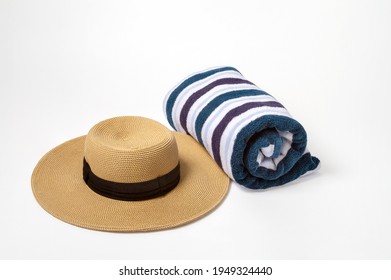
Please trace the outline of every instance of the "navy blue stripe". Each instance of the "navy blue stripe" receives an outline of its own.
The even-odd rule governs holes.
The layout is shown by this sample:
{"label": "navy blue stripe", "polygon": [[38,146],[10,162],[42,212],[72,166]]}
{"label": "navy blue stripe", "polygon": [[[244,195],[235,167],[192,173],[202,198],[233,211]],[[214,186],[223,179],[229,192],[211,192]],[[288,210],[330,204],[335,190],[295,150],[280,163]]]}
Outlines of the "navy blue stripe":
{"label": "navy blue stripe", "polygon": [[[311,156],[309,152],[303,155],[307,142],[307,137],[304,128],[295,120],[289,117],[274,115],[267,115],[259,118],[253,121],[242,129],[236,136],[230,163],[232,169],[233,179],[240,184],[248,188],[255,189],[262,189],[282,185],[291,181],[306,173],[308,171],[313,170],[319,165],[319,159]],[[281,131],[288,131],[292,133],[293,137],[291,146],[285,157],[281,160],[277,166],[277,170],[272,170],[259,166],[256,175],[249,174],[247,167],[242,161],[247,151],[246,147],[253,136],[258,132],[267,127],[272,127]],[[278,178],[276,179],[268,179],[270,178]]]}
{"label": "navy blue stripe", "polygon": [[232,119],[240,115],[249,110],[254,108],[267,106],[268,107],[277,107],[284,108],[279,102],[273,101],[267,101],[265,102],[252,102],[246,103],[233,109],[228,112],[216,127],[213,133],[211,142],[212,146],[213,157],[220,167],[222,167],[220,152],[220,144],[223,132]]}
{"label": "navy blue stripe", "polygon": [[201,136],[202,128],[204,124],[212,112],[220,105],[224,102],[228,100],[242,97],[246,96],[267,95],[267,93],[261,90],[257,89],[251,89],[249,90],[239,90],[235,91],[227,92],[217,97],[207,104],[201,111],[197,117],[195,125],[195,130],[197,139],[202,146],[203,144],[202,138]]}
{"label": "navy blue stripe", "polygon": [[198,99],[209,91],[216,87],[220,85],[224,85],[249,84],[254,84],[246,80],[237,78],[224,78],[215,81],[209,84],[192,94],[185,103],[180,113],[180,121],[181,125],[186,132],[188,133],[187,126],[187,120],[189,112],[189,111],[192,106]]}
{"label": "navy blue stripe", "polygon": [[176,129],[173,122],[172,113],[173,107],[176,100],[180,93],[188,86],[193,83],[203,79],[209,76],[219,72],[227,71],[231,70],[236,71],[240,73],[238,70],[232,67],[221,67],[223,68],[218,68],[194,75],[190,77],[180,84],[170,95],[167,101],[166,106],[166,112],[168,121],[173,128]]}

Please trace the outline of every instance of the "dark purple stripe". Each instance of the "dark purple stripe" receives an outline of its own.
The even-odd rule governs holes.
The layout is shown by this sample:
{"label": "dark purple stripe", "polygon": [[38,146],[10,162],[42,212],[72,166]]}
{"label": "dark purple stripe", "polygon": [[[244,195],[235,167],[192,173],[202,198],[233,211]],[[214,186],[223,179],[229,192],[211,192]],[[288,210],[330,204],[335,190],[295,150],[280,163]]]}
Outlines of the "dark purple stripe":
{"label": "dark purple stripe", "polygon": [[217,86],[225,84],[254,84],[246,80],[237,78],[224,78],[215,81],[211,83],[192,94],[189,98],[185,103],[181,111],[180,116],[180,122],[185,131],[188,132],[187,127],[187,119],[189,111],[191,107],[199,98],[212,89]]}
{"label": "dark purple stripe", "polygon": [[269,107],[279,107],[284,108],[280,103],[273,101],[269,101],[267,102],[251,102],[244,104],[229,111],[220,122],[216,127],[213,133],[212,138],[212,149],[214,158],[220,167],[222,167],[220,152],[220,144],[222,135],[225,129],[232,119],[249,110],[253,108],[266,106]]}

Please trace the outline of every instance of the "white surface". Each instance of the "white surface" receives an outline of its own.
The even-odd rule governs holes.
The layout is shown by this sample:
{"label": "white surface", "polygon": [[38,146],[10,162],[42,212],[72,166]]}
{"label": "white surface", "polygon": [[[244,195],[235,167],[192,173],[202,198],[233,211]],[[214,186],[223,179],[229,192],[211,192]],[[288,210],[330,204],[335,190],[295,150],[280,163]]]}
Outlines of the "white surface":
{"label": "white surface", "polygon": [[[27,258],[70,259],[166,259],[245,258],[274,259],[354,259],[391,258],[391,236],[390,131],[391,18],[391,6],[388,1],[104,1],[8,1],[0,0],[0,125],[1,129],[0,246],[0,258],[11,259]],[[225,201],[216,211],[199,221],[177,229],[151,233],[121,234],[93,231],[71,226],[50,216],[36,202],[31,192],[30,177],[35,164],[50,149],[67,140],[86,133],[93,124],[109,117],[123,115],[140,115],[152,118],[168,125],[161,106],[166,92],[188,74],[217,65],[235,66],[247,78],[277,98],[307,129],[310,151],[321,159],[322,167],[318,172],[289,185],[258,192],[249,191],[233,183]]]}

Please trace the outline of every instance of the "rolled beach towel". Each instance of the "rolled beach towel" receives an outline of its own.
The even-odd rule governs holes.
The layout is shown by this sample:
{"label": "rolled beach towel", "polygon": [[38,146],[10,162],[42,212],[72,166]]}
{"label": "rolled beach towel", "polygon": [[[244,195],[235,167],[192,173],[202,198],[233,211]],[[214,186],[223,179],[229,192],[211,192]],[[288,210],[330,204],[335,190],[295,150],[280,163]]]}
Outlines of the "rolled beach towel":
{"label": "rolled beach towel", "polygon": [[302,125],[291,116],[281,103],[251,82],[245,79],[239,71],[232,67],[220,67],[202,71],[189,76],[181,82],[168,93],[164,101],[164,110],[169,123],[176,131],[189,134],[201,144],[229,177],[241,185],[251,189],[262,189],[285,184],[317,168],[319,164],[319,160],[311,155],[307,149],[307,135]]}

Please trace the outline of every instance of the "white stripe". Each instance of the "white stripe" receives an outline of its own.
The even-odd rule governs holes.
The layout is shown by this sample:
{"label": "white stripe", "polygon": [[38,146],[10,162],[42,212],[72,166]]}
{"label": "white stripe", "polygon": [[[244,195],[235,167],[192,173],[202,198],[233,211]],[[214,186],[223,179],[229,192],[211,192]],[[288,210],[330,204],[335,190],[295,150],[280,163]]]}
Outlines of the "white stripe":
{"label": "white stripe", "polygon": [[212,89],[205,94],[196,101],[190,109],[187,121],[187,125],[189,133],[195,137],[196,137],[195,126],[196,119],[201,111],[214,99],[219,96],[223,95],[229,92],[239,90],[255,90],[259,89],[255,86],[250,84],[235,84],[235,88],[231,87],[234,85],[223,84]]}
{"label": "white stripe", "polygon": [[209,84],[221,78],[222,77],[227,78],[225,77],[236,78],[244,78],[239,72],[232,70],[226,70],[228,71],[219,72],[191,84],[184,89],[182,91],[178,96],[173,106],[173,122],[176,129],[181,132],[186,133],[186,132],[180,123],[180,113],[184,105],[189,98],[193,94],[197,91]]}
{"label": "white stripe", "polygon": [[[200,71],[190,74],[184,78],[178,83],[173,87],[171,89],[166,95],[163,101],[163,110],[165,114],[167,114],[166,110],[167,104],[167,102],[173,91],[178,87],[185,81],[191,77],[195,75],[202,74],[200,73],[208,72],[208,71],[217,69],[222,68],[229,67],[227,66],[220,66],[218,67],[213,67]],[[166,116],[167,118],[167,115]]]}
{"label": "white stripe", "polygon": [[225,129],[222,135],[220,146],[220,155],[222,163],[222,168],[225,170],[229,177],[233,178],[232,168],[230,163],[233,151],[233,147],[235,142],[236,137],[240,131],[252,121],[266,115],[278,115],[282,116],[291,117],[285,108],[277,107],[269,107],[265,106],[260,108],[259,107],[251,109],[240,115],[231,120]]}
{"label": "white stripe", "polygon": [[218,125],[228,112],[237,107],[250,102],[259,102],[276,101],[273,97],[269,95],[260,95],[256,96],[246,96],[238,98],[232,99],[227,100],[218,106],[209,116],[204,124],[202,130],[201,135],[205,148],[209,151],[211,151],[211,138],[214,131],[217,125]]}

